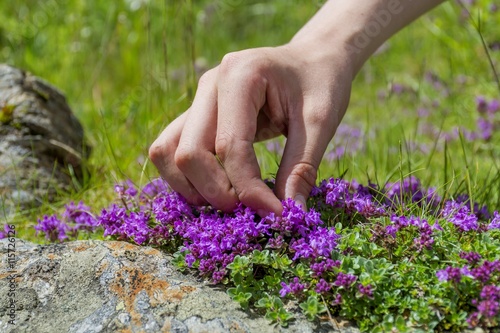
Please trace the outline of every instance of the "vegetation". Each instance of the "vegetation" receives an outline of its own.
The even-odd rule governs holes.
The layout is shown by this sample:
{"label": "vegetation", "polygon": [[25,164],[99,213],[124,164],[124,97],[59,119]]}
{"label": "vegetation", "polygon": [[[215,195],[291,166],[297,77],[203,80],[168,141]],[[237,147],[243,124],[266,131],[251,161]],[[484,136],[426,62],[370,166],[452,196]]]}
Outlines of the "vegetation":
{"label": "vegetation", "polygon": [[[291,214],[282,220],[264,220],[243,208],[232,215],[222,215],[207,208],[191,210],[176,195],[160,190],[141,198],[139,190],[158,176],[147,157],[147,149],[166,124],[190,106],[199,75],[229,52],[245,48],[286,43],[319,7],[317,2],[279,0],[268,2],[232,0],[168,1],[126,0],[122,2],[51,0],[43,2],[24,0],[21,4],[3,3],[0,13],[0,61],[26,69],[63,89],[77,117],[82,121],[93,150],[83,182],[76,182],[72,193],[61,193],[58,201],[20,212],[13,219],[21,238],[42,242],[36,231],[45,233],[50,241],[62,241],[74,237],[113,237],[141,244],[152,244],[176,253],[178,266],[196,268],[214,281],[230,284],[229,293],[244,306],[261,307],[268,318],[285,326],[291,319],[285,304],[296,301],[310,319],[338,314],[354,320],[365,330],[457,330],[470,326],[494,327],[498,325],[500,234],[496,225],[500,206],[500,86],[497,69],[500,65],[500,9],[491,1],[447,2],[396,35],[367,62],[354,83],[350,107],[320,167],[320,179],[333,177],[318,188],[308,204],[322,215],[297,215],[292,204],[285,202]],[[204,257],[190,245],[199,243],[183,223],[191,221],[194,229],[204,213],[216,225],[217,220],[265,225],[253,236],[236,240],[247,245],[241,252],[230,251],[215,266],[203,265]],[[282,141],[255,144],[264,178],[272,178],[278,168]],[[310,245],[319,237],[331,245],[311,256],[299,242],[300,235]],[[93,206],[64,205],[82,201]],[[291,229],[286,232],[279,227],[288,222]],[[76,234],[84,229],[96,232]],[[322,227],[332,231],[325,236]]]}

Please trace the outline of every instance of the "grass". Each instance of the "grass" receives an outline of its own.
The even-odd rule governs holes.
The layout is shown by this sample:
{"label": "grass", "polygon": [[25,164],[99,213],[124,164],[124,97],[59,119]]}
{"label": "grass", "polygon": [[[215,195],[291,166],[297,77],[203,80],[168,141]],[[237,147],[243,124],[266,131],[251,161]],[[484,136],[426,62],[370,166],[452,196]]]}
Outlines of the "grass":
{"label": "grass", "polygon": [[[165,1],[129,0],[109,3],[92,0],[49,0],[44,2],[25,0],[21,2],[5,2],[0,5],[0,61],[28,70],[61,88],[86,131],[87,139],[94,149],[88,163],[88,176],[69,193],[62,193],[56,202],[46,202],[40,207],[20,212],[14,217],[21,237],[38,242],[32,227],[40,215],[58,212],[67,202],[83,200],[97,208],[106,206],[114,199],[113,184],[128,178],[140,186],[158,175],[147,157],[148,147],[168,122],[188,108],[196,88],[197,78],[204,69],[215,66],[225,53],[246,48],[286,43],[319,7],[319,2],[277,0],[270,2],[231,0]],[[364,135],[363,148],[336,160],[323,162],[319,171],[320,178],[343,175],[347,179],[369,180],[382,184],[413,174],[421,179],[424,186],[436,186],[441,194],[450,197],[460,192],[468,193],[476,200],[494,210],[500,209],[500,135],[495,133],[490,141],[457,139],[447,142],[425,132],[425,126],[434,125],[438,131],[447,132],[459,127],[474,129],[478,115],[475,109],[475,96],[498,97],[500,92],[491,64],[500,68],[500,51],[485,53],[482,38],[486,44],[500,41],[500,12],[489,11],[490,1],[480,1],[470,9],[470,17],[465,17],[460,6],[451,0],[399,33],[387,43],[387,48],[367,62],[353,84],[352,101],[343,123],[360,129]],[[256,146],[264,178],[276,173],[280,156],[266,151],[265,143]],[[426,79],[426,73],[435,73],[444,88],[437,88]],[[426,108],[430,114],[425,119],[416,115],[419,108]],[[396,85],[403,85],[406,92],[396,93]]]}

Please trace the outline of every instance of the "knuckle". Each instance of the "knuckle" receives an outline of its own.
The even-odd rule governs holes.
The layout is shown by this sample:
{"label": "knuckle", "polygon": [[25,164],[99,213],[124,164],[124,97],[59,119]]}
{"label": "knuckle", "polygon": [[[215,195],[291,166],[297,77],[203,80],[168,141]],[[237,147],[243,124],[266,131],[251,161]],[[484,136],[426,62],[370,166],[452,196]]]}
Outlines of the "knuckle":
{"label": "knuckle", "polygon": [[295,178],[302,183],[305,184],[311,188],[316,184],[317,170],[315,166],[308,162],[302,161],[295,165],[291,173],[290,174],[290,178]]}
{"label": "knuckle", "polygon": [[227,158],[231,145],[231,136],[227,133],[223,133],[225,134],[218,134],[216,138],[215,146],[215,150],[218,157],[223,161]]}
{"label": "knuckle", "polygon": [[334,121],[333,116],[332,118],[332,113],[329,107],[321,106],[317,106],[319,107],[312,108],[310,113],[308,115],[308,123],[314,126],[322,127],[327,126],[333,125]]}
{"label": "knuckle", "polygon": [[243,59],[242,52],[231,52],[224,55],[224,56],[221,61],[220,68],[221,66],[221,71],[225,72],[225,71],[233,69],[237,66],[240,65]]}
{"label": "knuckle", "polygon": [[169,156],[172,156],[175,149],[172,145],[167,142],[161,141],[158,139],[153,142],[153,143],[150,147],[148,153],[150,160],[156,165],[163,164],[165,160],[169,160]]}
{"label": "knuckle", "polygon": [[213,81],[216,75],[216,70],[214,69],[212,69],[207,71],[203,74],[202,74],[198,81],[198,86],[200,87],[208,85]]}
{"label": "knuckle", "polygon": [[181,171],[186,169],[187,168],[192,165],[192,164],[195,160],[198,153],[195,149],[189,146],[183,145],[184,146],[179,146],[174,155],[174,162],[175,164]]}
{"label": "knuckle", "polygon": [[253,186],[249,185],[251,186],[245,186],[237,187],[235,186],[234,188],[237,196],[240,201],[245,204],[245,203],[254,201],[256,195],[258,195],[258,191],[257,186]]}
{"label": "knuckle", "polygon": [[238,81],[243,81],[251,85],[257,85],[265,82],[264,75],[266,64],[265,59],[254,54],[252,50],[246,50],[244,51],[234,52],[226,54],[223,58],[220,65],[220,72],[221,77],[231,80],[233,78]]}

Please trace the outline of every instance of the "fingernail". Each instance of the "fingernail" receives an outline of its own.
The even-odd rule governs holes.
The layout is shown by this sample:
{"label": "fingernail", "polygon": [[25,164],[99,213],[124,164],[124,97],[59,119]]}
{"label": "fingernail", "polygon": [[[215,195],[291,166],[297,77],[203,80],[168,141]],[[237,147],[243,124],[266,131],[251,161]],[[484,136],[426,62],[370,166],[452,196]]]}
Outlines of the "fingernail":
{"label": "fingernail", "polygon": [[301,207],[304,211],[308,211],[307,210],[306,200],[304,196],[300,194],[297,194],[294,198],[294,200],[297,204],[301,206]]}

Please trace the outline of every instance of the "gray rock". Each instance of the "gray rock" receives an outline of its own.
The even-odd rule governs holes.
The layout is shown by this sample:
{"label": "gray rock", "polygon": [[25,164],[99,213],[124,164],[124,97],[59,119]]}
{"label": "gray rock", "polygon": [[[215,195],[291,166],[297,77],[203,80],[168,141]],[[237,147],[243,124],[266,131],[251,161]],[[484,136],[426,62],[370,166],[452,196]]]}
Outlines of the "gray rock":
{"label": "gray rock", "polygon": [[[250,311],[244,312],[226,293],[222,288],[213,286],[188,274],[182,274],[171,263],[171,257],[153,248],[136,246],[123,242],[81,241],[45,246],[32,244],[16,239],[16,260],[14,273],[10,272],[6,257],[8,240],[3,238],[0,243],[3,258],[0,267],[0,332],[70,332],[74,333],[103,332],[257,332],[359,332],[346,324],[339,328],[329,322],[312,323],[300,317],[288,327],[284,328],[271,324],[261,316]],[[9,308],[2,305],[10,304],[9,285],[11,273],[16,275],[15,294],[12,298],[16,301],[15,325],[9,324]]]}
{"label": "gray rock", "polygon": [[0,64],[0,218],[3,211],[19,206],[24,208],[32,206],[42,200],[51,200],[58,190],[67,189],[73,178],[80,179],[82,175],[82,161],[89,152],[89,147],[84,143],[83,134],[83,128],[70,109],[63,94],[54,87],[41,79],[11,66]]}

